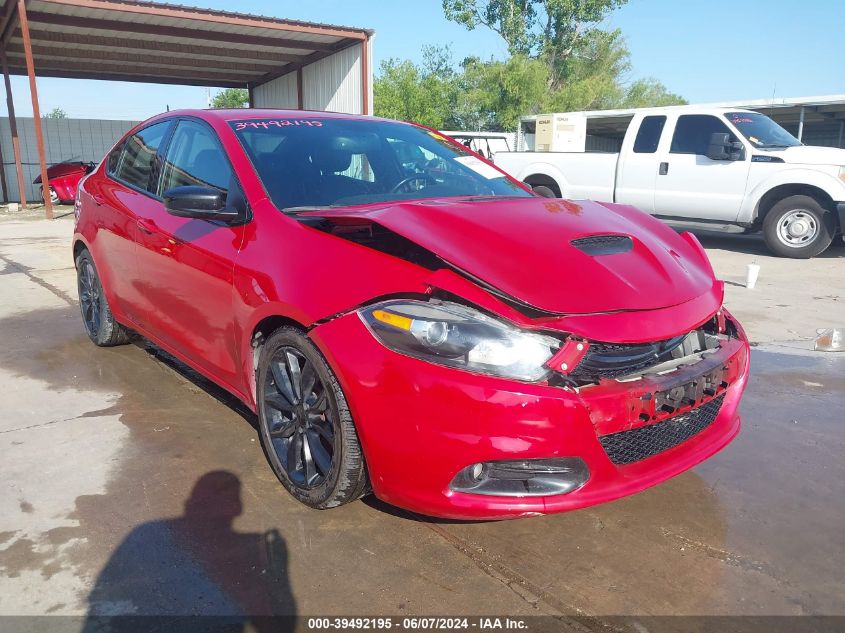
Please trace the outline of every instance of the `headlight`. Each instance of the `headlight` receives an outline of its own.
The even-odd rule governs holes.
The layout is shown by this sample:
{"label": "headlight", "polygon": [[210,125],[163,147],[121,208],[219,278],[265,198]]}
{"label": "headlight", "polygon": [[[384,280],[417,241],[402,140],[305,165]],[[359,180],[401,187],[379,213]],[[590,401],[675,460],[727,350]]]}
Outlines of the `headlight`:
{"label": "headlight", "polygon": [[845,182],[845,166],[841,166],[839,169],[838,175],[839,179]]}
{"label": "headlight", "polygon": [[536,381],[546,376],[550,371],[545,365],[561,344],[554,338],[523,331],[468,307],[448,302],[439,303],[399,300],[373,305],[361,310],[359,314],[380,342],[391,349],[426,361],[476,372],[527,381]]}

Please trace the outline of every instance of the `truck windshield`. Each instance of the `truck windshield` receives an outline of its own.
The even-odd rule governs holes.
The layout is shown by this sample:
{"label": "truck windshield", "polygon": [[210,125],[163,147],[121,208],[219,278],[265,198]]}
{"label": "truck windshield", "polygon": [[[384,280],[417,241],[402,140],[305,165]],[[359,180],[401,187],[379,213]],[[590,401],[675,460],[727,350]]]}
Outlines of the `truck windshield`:
{"label": "truck windshield", "polygon": [[439,133],[403,123],[363,119],[281,117],[269,119],[252,119],[229,121],[230,126],[246,151],[272,201],[281,210],[291,212],[317,208],[347,206],[428,198],[506,196],[532,196],[520,184]]}
{"label": "truck windshield", "polygon": [[797,139],[767,116],[754,112],[729,112],[724,115],[739,131],[743,136],[757,148],[783,148],[802,145]]}

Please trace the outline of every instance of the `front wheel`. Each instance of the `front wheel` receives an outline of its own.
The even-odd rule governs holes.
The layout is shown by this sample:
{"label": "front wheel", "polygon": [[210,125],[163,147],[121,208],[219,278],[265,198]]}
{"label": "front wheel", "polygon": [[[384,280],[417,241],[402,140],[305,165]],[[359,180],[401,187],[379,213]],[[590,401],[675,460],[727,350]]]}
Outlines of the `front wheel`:
{"label": "front wheel", "polygon": [[775,254],[782,257],[799,258],[811,258],[825,251],[832,242],[834,231],[832,214],[814,199],[804,195],[795,195],[786,198],[775,204],[767,214],[763,222],[763,235],[768,248]]}
{"label": "front wheel", "polygon": [[341,387],[316,346],[300,330],[283,326],[269,337],[261,352],[256,379],[256,387],[261,441],[274,472],[291,495],[304,504],[317,509],[336,507],[359,498],[369,489],[366,467],[355,427]]}

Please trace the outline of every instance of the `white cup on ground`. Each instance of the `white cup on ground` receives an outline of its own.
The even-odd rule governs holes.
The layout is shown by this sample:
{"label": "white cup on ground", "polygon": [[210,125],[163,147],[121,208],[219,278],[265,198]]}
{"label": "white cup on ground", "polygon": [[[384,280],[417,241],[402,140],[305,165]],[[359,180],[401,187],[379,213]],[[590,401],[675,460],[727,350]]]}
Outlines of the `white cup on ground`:
{"label": "white cup on ground", "polygon": [[758,264],[752,264],[747,264],[746,273],[746,279],[745,284],[746,288],[753,289],[755,286],[759,275],[760,267]]}

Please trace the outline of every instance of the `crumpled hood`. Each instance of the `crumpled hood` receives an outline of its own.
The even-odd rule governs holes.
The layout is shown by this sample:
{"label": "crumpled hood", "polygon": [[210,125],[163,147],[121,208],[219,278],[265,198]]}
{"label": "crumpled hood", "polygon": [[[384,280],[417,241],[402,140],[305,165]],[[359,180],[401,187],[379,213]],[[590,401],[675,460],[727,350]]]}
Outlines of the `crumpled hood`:
{"label": "crumpled hood", "polygon": [[[437,255],[448,263],[512,299],[547,312],[567,314],[659,309],[687,302],[711,290],[716,281],[709,263],[701,250],[665,225],[632,207],[583,201],[576,202],[533,198],[431,200],[360,209],[330,209],[299,214],[304,216],[371,221],[409,239]],[[572,240],[592,235],[621,235],[630,237],[632,244],[627,252],[591,255],[570,244]]]}
{"label": "crumpled hood", "polygon": [[794,146],[794,147],[772,150],[767,150],[762,154],[776,156],[783,159],[787,163],[792,164],[815,165],[832,165],[845,166],[845,149],[834,148],[830,147],[808,146]]}

